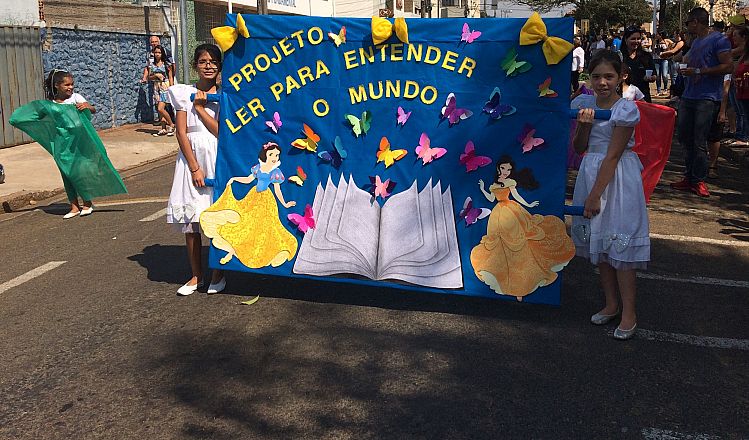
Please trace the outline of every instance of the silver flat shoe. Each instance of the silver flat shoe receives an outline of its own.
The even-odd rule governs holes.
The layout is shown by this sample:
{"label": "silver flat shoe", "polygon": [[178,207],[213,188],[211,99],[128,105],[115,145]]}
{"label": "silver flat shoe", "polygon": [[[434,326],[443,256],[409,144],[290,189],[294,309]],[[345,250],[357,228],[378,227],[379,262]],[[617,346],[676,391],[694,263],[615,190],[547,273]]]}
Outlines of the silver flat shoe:
{"label": "silver flat shoe", "polygon": [[620,311],[617,311],[616,313],[608,315],[599,313],[592,315],[590,320],[592,324],[597,325],[604,325],[608,323],[620,314]]}
{"label": "silver flat shoe", "polygon": [[215,283],[210,283],[210,284],[207,290],[207,294],[214,294],[222,292],[225,288],[226,286],[226,282],[225,278],[222,278],[219,282]]}
{"label": "silver flat shoe", "polygon": [[614,339],[621,340],[626,340],[630,339],[635,336],[637,326],[636,322],[631,329],[625,330],[618,327],[614,330],[613,335]]}

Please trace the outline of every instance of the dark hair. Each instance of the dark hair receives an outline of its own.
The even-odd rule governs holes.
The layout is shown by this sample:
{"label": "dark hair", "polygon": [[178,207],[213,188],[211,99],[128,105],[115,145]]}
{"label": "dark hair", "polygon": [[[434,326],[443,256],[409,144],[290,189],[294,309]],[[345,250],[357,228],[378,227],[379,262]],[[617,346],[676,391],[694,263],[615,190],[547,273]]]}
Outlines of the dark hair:
{"label": "dark hair", "polygon": [[[631,27],[626,28],[623,35],[622,39],[623,41],[621,47],[622,56],[626,57],[630,54],[628,45],[626,43],[630,36],[638,32],[641,36],[645,35],[642,29],[638,27],[634,26],[629,26]],[[638,46],[636,50],[642,52],[643,52],[641,46]]]}
{"label": "dark hair", "polygon": [[65,78],[73,78],[73,75],[69,72],[63,70],[53,69],[49,74],[44,82],[45,97],[49,100],[54,100],[57,93],[56,86],[61,83],[62,83]]}
{"label": "dark hair", "polygon": [[696,7],[688,12],[687,22],[692,20],[696,20],[697,22],[706,26],[709,24],[709,15],[708,11],[704,8],[700,7]]}
{"label": "dark hair", "polygon": [[271,141],[262,146],[262,147],[258,154],[258,158],[263,162],[266,162],[267,158],[267,152],[271,150],[278,150],[280,155],[282,151],[280,147],[277,143]]}
{"label": "dark hair", "polygon": [[192,67],[196,70],[199,57],[204,53],[208,53],[217,63],[218,70],[221,68],[222,61],[222,57],[220,49],[216,45],[207,43],[199,45],[195,48],[194,55],[192,61]]}
{"label": "dark hair", "polygon": [[499,184],[500,171],[499,173],[500,165],[505,164],[509,164],[511,167],[510,173],[508,177],[516,181],[517,185],[516,186],[524,189],[533,190],[539,188],[539,183],[534,177],[530,168],[526,168],[516,171],[516,165],[510,155],[504,155],[499,158],[496,167],[496,172],[494,182]]}
{"label": "dark hair", "polygon": [[[166,54],[164,49],[161,45],[157,45],[152,48],[151,52],[153,55],[157,48],[160,52],[161,56],[161,61],[166,64],[167,63],[166,58]],[[155,56],[154,54],[154,62],[156,61]]]}
{"label": "dark hair", "polygon": [[749,60],[749,45],[747,41],[746,41],[749,37],[749,27],[741,25],[743,26],[735,26],[734,32],[739,34],[743,38],[745,39],[744,50],[742,56],[745,60]]}
{"label": "dark hair", "polygon": [[589,63],[588,72],[592,73],[598,65],[605,63],[611,65],[613,69],[621,75],[622,69],[623,64],[621,59],[618,54],[610,50],[602,50],[597,53],[592,58]]}

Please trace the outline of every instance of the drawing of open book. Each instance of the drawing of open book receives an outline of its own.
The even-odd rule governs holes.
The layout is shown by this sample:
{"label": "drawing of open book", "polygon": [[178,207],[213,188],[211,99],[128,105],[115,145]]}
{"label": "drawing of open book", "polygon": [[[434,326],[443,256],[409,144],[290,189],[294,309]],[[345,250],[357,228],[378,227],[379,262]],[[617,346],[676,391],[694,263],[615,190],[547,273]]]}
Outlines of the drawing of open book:
{"label": "drawing of open book", "polygon": [[342,175],[336,188],[329,176],[325,189],[318,183],[313,204],[316,227],[305,234],[293,268],[293,273],[321,276],[340,274],[356,274],[375,280],[391,279],[434,288],[463,288],[463,282],[451,193],[449,186],[443,193],[439,181],[432,186],[431,179],[419,193],[416,181],[409,189],[388,198],[383,206],[371,202],[371,195],[358,187],[351,177],[346,183]]}

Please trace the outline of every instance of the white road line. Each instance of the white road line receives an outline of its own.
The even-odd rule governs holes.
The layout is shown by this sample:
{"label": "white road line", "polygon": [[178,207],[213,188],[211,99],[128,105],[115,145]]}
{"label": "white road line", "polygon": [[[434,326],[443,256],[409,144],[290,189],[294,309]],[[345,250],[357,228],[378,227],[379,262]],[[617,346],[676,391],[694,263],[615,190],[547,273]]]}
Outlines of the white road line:
{"label": "white road line", "polygon": [[729,240],[713,239],[709,238],[678,235],[659,234],[651,233],[650,236],[652,238],[666,240],[689,242],[693,242],[726,246],[735,247],[749,247],[749,242],[734,240]]}
{"label": "white road line", "polygon": [[107,202],[96,202],[94,206],[102,206],[100,207],[126,205],[148,203],[164,203],[168,202],[168,198],[162,198],[143,198],[137,199],[119,200]]}
{"label": "white road line", "polygon": [[663,281],[667,281],[688,283],[705,285],[709,285],[726,287],[749,288],[749,281],[732,280],[697,276],[682,277],[668,276],[645,272],[638,272],[636,277],[640,278]]}
{"label": "white road line", "polygon": [[166,215],[167,209],[168,208],[163,208],[153,214],[150,215],[139,220],[141,222],[148,222],[153,221],[160,218],[161,217]]}
{"label": "white road line", "polygon": [[703,347],[714,348],[733,349],[749,351],[749,339],[737,339],[692,335],[657,331],[637,328],[636,337],[659,342],[673,342]]}
{"label": "white road line", "polygon": [[717,218],[727,218],[742,219],[746,220],[749,219],[746,215],[740,214],[735,214],[726,210],[718,211],[720,210],[710,210],[691,208],[685,208],[665,206],[656,207],[650,206],[647,208],[652,211],[656,211],[691,214],[704,215]]}
{"label": "white road line", "polygon": [[64,264],[67,261],[53,261],[34,269],[11,280],[4,283],[0,284],[0,294],[43,274]]}
{"label": "white road line", "polygon": [[641,434],[645,440],[718,440],[722,437],[713,435],[697,433],[687,434],[669,430],[654,428],[645,428],[641,430]]}

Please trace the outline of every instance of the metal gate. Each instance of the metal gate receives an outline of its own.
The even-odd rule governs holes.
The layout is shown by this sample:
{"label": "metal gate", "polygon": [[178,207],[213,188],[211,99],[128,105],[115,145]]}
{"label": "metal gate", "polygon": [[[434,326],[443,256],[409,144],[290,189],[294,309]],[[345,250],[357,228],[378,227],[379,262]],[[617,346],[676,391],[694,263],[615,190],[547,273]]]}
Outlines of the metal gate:
{"label": "metal gate", "polygon": [[0,148],[11,146],[31,141],[30,137],[9,125],[9,119],[13,111],[20,106],[37,99],[43,99],[43,68],[42,64],[40,31],[39,27],[19,26],[0,26]]}

